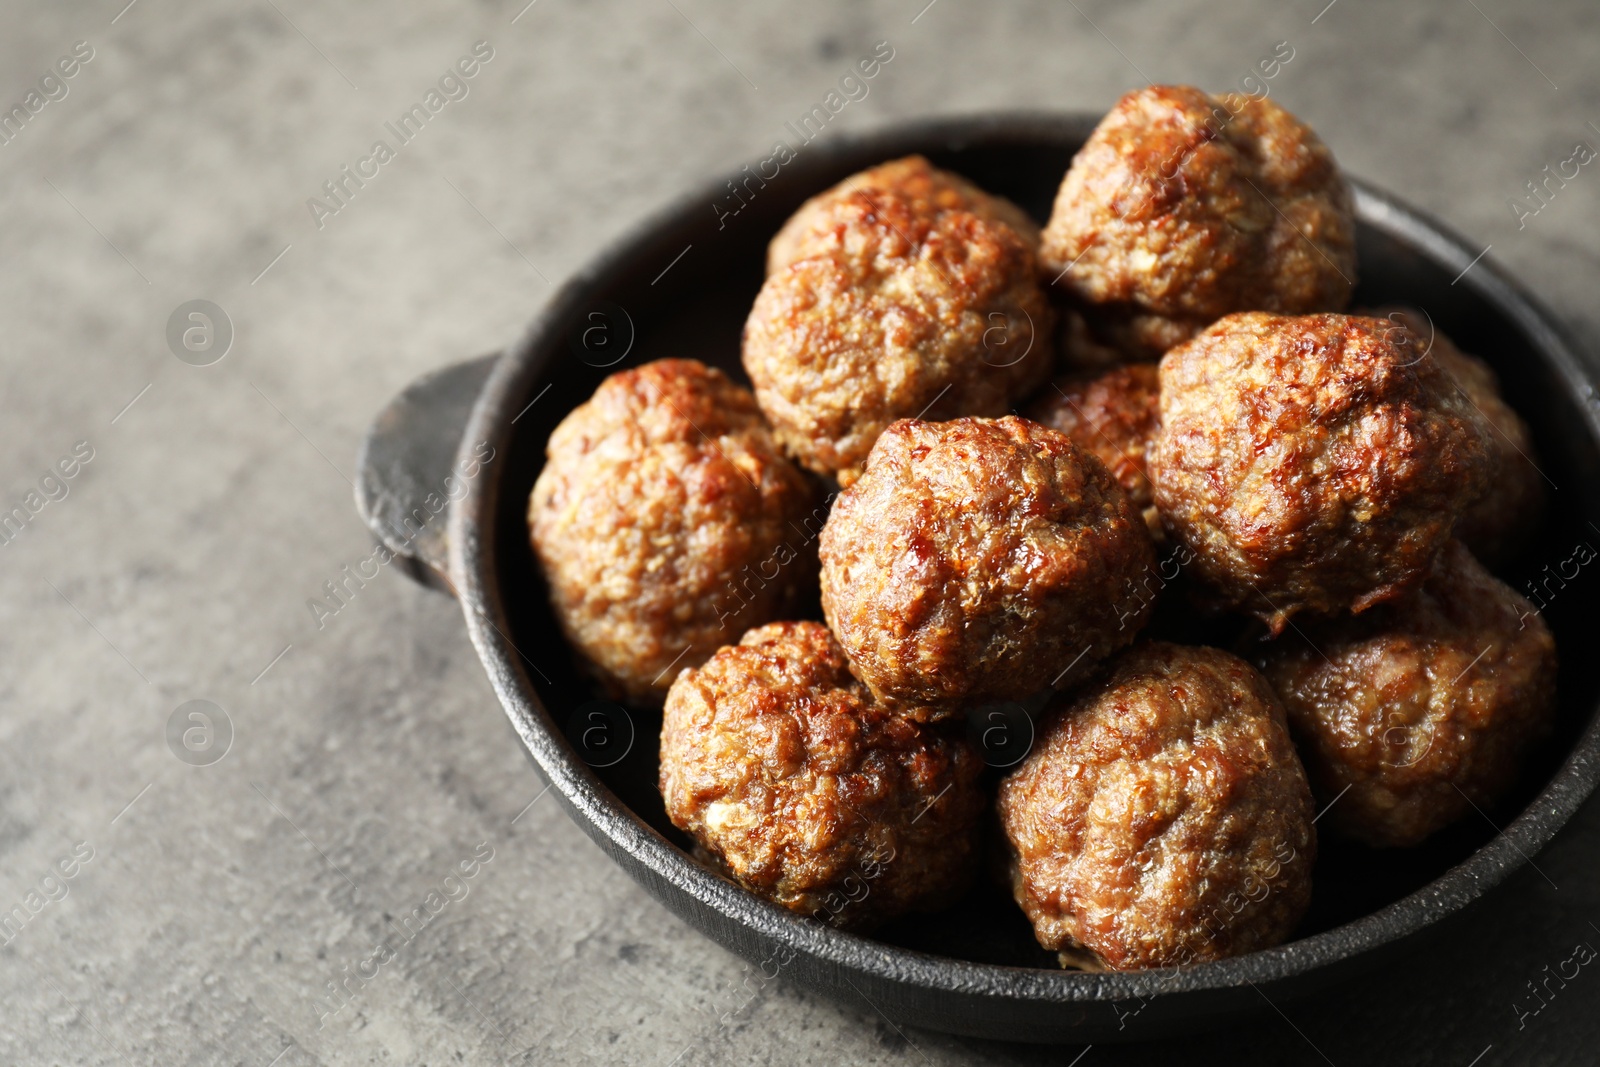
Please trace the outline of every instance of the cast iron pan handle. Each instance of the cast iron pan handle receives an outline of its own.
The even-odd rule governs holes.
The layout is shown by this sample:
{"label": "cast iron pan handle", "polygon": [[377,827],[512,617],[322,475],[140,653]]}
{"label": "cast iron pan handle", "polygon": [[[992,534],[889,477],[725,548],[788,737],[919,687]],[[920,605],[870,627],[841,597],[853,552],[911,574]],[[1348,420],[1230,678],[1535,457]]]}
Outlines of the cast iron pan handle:
{"label": "cast iron pan handle", "polygon": [[358,455],[355,494],[357,511],[379,541],[393,553],[396,562],[413,580],[455,595],[448,574],[447,524],[450,487],[458,481],[454,468],[465,425],[486,378],[499,357],[498,353],[431,372],[411,384],[378,414],[364,438]]}

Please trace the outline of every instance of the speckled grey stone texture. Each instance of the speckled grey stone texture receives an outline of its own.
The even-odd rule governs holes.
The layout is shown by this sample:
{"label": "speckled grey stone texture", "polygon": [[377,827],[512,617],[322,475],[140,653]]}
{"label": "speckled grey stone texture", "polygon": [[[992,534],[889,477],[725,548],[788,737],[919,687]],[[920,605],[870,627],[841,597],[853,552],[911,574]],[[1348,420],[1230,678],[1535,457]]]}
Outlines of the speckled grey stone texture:
{"label": "speckled grey stone texture", "polygon": [[[1588,1063],[1600,1039],[1600,975],[1586,968],[1532,1015],[1528,989],[1584,940],[1600,947],[1600,808],[1591,803],[1549,850],[1435,948],[1341,991],[1236,1029],[1155,1048],[1020,1049],[895,1028],[866,1004],[838,1006],[774,981],[742,1009],[741,964],[670,916],[616,870],[546,797],[496,706],[452,602],[386,569],[319,624],[305,603],[372,550],[350,502],[354,449],[372,413],[418,374],[501,346],[594,250],[682,191],[759,157],[879,39],[892,42],[895,58],[833,125],[860,130],[915,116],[1016,107],[1101,110],[1146,78],[1228,89],[1285,39],[1296,51],[1271,93],[1318,129],[1345,165],[1477,239],[1549,300],[1589,352],[1599,350],[1600,170],[1588,166],[1521,227],[1507,201],[1581,139],[1600,145],[1600,9],[1587,2],[1381,5],[1368,2],[980,4],[973,0],[723,6],[700,0],[309,4],[303,0],[0,3],[0,106],[10,109],[81,39],[94,55],[0,152],[0,511],[19,506],[78,441],[94,455],[0,552],[0,911],[21,906],[26,920],[0,951],[0,1064],[858,1064],[1375,1063]],[[319,230],[305,202],[338,176],[482,39],[494,57]],[[237,334],[225,359],[194,368],[167,350],[168,315],[197,297],[223,306]],[[168,717],[192,698],[219,704],[235,730],[227,756],[206,767],[179,761],[167,747]],[[341,1011],[326,986],[360,972]],[[403,922],[442,901],[420,933]]]}

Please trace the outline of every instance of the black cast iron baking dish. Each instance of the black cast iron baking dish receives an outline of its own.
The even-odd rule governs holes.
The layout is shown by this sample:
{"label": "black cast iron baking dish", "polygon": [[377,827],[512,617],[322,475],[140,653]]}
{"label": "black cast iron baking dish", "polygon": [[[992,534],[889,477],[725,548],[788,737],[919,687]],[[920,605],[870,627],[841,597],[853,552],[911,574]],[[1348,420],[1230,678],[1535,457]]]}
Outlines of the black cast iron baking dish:
{"label": "black cast iron baking dish", "polygon": [[[1041,1042],[1149,1039],[1210,1026],[1313,991],[1418,946],[1447,919],[1473,904],[1545,845],[1593,789],[1600,770],[1600,662],[1574,646],[1585,595],[1549,581],[1582,542],[1600,543],[1600,381],[1542,305],[1464,241],[1383,193],[1356,183],[1361,281],[1355,304],[1406,303],[1423,308],[1438,327],[1497,367],[1509,400],[1532,422],[1553,498],[1552,515],[1534,547],[1501,577],[1520,590],[1537,578],[1562,655],[1560,725],[1504,805],[1464,821],[1417,850],[1385,853],[1324,841],[1312,910],[1293,942],[1235,959],[1172,970],[1116,974],[1064,973],[1035,945],[1021,912],[988,883],[947,914],[904,919],[868,939],[820,927],[763,902],[689,858],[685,839],[667,823],[655,785],[659,715],[573,716],[598,695],[576,671],[553,618],[528,545],[524,511],[549,432],[612,371],[667,356],[698,358],[743,378],[738,366],[740,329],[762,279],[765,243],[802,200],[865,166],[917,151],[1022,205],[1042,221],[1069,161],[1097,121],[1091,116],[1008,114],[927,121],[806,146],[775,175],[753,166],[645,222],[562,287],[521,339],[500,355],[446,369],[416,383],[380,415],[363,447],[358,503],[365,519],[416,576],[457,594],[474,644],[515,731],[571,816],[625,871],[682,918],[741,957],[833,997],[873,1007],[900,1023],[981,1037]],[[585,747],[581,732],[599,724],[604,734]]]}

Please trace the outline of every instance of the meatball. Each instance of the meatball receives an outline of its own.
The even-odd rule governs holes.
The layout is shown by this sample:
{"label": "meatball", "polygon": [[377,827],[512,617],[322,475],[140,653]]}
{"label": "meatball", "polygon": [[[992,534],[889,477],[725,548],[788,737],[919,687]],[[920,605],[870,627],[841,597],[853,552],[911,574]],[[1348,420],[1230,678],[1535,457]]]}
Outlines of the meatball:
{"label": "meatball", "polygon": [[659,705],[677,669],[696,666],[745,629],[799,611],[814,588],[816,561],[796,532],[818,505],[812,481],[781,455],[749,391],[698,361],[663,360],[612,375],[559,425],[548,441],[546,462],[531,494],[528,517],[532,543],[549,588],[553,611],[584,664],[611,695],[644,705]]}
{"label": "meatball", "polygon": [[1096,128],[1065,176],[1041,241],[1042,268],[1081,306],[1096,335],[1132,358],[1153,359],[1229,312],[1259,310],[1299,314],[1345,308],[1357,277],[1351,193],[1330,152],[1310,129],[1272,101],[1233,94],[1217,98],[1192,87],[1152,86],[1126,94]]}
{"label": "meatball", "polygon": [[1217,649],[1149,642],[1122,654],[1103,678],[1046,717],[1029,758],[1000,785],[1000,819],[1012,852],[1014,893],[1044,947],[1061,953],[1063,964],[1122,970],[1215,960],[1274,945],[1287,937],[1308,907],[1316,845],[1312,796],[1285,724],[1283,708],[1262,676],[1243,660]]}
{"label": "meatball", "polygon": [[874,440],[890,422],[903,417],[946,419],[962,415],[998,416],[1047,379],[1052,363],[1053,312],[1036,277],[1035,237],[1016,228],[1017,211],[914,157],[863,173],[807,205],[773,242],[773,266],[744,326],[743,364],[780,443],[805,466],[847,485],[857,477]]}
{"label": "meatball", "polygon": [[1107,468],[1143,515],[1155,534],[1161,528],[1146,470],[1146,449],[1159,424],[1159,372],[1153,364],[1128,364],[1098,375],[1075,375],[1060,379],[1044,390],[1025,413],[1031,419],[1066,434],[1078,446],[1096,456]]}
{"label": "meatball", "polygon": [[1243,607],[1267,620],[1276,634],[1302,609],[1323,614],[1358,612],[1401,595],[1421,581],[1463,509],[1486,488],[1491,467],[1488,425],[1437,362],[1425,358],[1421,339],[1382,320],[1333,314],[1288,317],[1256,312],[1227,316],[1162,359],[1160,367],[1160,426],[1147,455],[1155,500],[1168,531],[1193,551],[1195,572],[1210,588],[1209,599],[1221,607]]}
{"label": "meatball", "polygon": [[1154,569],[1154,550],[1140,514],[1101,463],[1058,431],[1009,415],[997,420],[963,418],[941,424],[904,419],[890,426],[875,444],[862,477],[837,498],[820,537],[823,610],[857,674],[879,700],[912,717],[930,720],[964,713],[970,705],[1023,699],[1129,645],[1150,614],[1149,600],[1131,595],[1136,581]]}
{"label": "meatball", "polygon": [[875,256],[884,221],[899,221],[883,210],[891,206],[915,219],[933,220],[949,213],[960,213],[1009,227],[1037,252],[1040,238],[1039,226],[1020,207],[1002,197],[990,194],[958,175],[935,167],[918,154],[864,170],[805,202],[772,239],[768,249],[767,274],[774,273],[799,260],[839,250]]}
{"label": "meatball", "polygon": [[1550,731],[1554,709],[1557,661],[1555,643],[1542,618],[1528,601],[1491,576],[1459,541],[1449,543],[1422,586],[1407,596],[1358,618],[1317,621],[1260,649],[1257,660],[1283,701],[1316,791],[1329,807],[1326,822],[1335,831],[1376,847],[1412,846],[1469,811],[1495,802],[1513,781],[1528,749]]}
{"label": "meatball", "polygon": [[1488,491],[1465,510],[1454,530],[1476,557],[1490,565],[1506,562],[1525,544],[1541,522],[1547,501],[1544,476],[1538,467],[1529,425],[1501,398],[1497,376],[1483,360],[1461,351],[1449,338],[1435,329],[1427,315],[1407,308],[1387,308],[1373,312],[1374,317],[1382,317],[1421,336],[1430,354],[1452,374],[1468,399],[1487,420],[1494,432],[1490,436],[1492,467]]}
{"label": "meatball", "polygon": [[955,900],[968,886],[980,854],[980,822],[986,803],[978,782],[984,762],[958,730],[920,724],[888,712],[849,672],[843,651],[821,623],[782,621],[752,630],[735,646],[721,648],[704,666],[680,673],[666,700],[660,747],[660,787],[671,822],[692,836],[724,871],[752,892],[794,911],[842,927],[861,931],[905,912],[938,910]]}

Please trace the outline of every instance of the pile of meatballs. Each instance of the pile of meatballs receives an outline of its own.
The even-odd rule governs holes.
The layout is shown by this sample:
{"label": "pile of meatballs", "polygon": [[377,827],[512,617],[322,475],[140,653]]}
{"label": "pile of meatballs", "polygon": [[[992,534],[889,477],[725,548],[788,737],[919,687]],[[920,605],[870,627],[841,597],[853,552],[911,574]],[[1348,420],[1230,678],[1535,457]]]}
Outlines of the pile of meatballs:
{"label": "pile of meatballs", "polygon": [[[614,699],[662,712],[658,776],[667,814],[707,865],[780,906],[851,931],[952,905],[986,869],[1003,875],[1041,945],[1075,969],[1125,970],[1213,960],[1274,945],[1292,934],[1310,901],[1319,830],[1379,848],[1409,847],[1504,793],[1554,717],[1556,646],[1538,611],[1489,571],[1515,554],[1539,521],[1545,497],[1527,425],[1500,398],[1494,373],[1407,308],[1348,309],[1358,269],[1351,193],[1330,152],[1308,127],[1270,101],[1154,86],[1125,95],[1073,159],[1043,230],[1017,206],[913,155],[857,174],[806,202],[775,235],[741,346],[750,389],[696,360],[664,359],[612,375],[554,431],[528,508],[531,538],[557,618],[582,665]],[[985,753],[995,708],[1025,710],[1032,746],[1001,771]]]}

